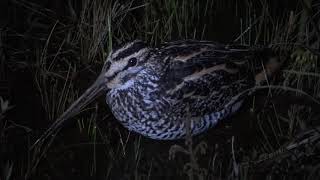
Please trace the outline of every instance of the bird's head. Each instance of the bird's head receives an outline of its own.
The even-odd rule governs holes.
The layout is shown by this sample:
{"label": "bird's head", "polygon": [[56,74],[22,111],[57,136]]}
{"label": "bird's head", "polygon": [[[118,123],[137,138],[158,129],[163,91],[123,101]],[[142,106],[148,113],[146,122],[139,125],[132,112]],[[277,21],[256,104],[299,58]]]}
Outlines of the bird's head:
{"label": "bird's head", "polygon": [[148,62],[148,57],[150,53],[150,49],[141,41],[137,40],[120,47],[122,48],[115,49],[110,53],[104,65],[100,74],[94,83],[74,102],[70,106],[46,132],[42,136],[35,144],[40,143],[41,144],[47,138],[59,130],[62,125],[70,118],[77,114],[88,104],[98,96],[101,92],[105,92],[111,90],[119,88],[125,88],[135,81],[135,79],[140,71],[145,67]]}
{"label": "bird's head", "polygon": [[141,70],[145,68],[146,64],[148,63],[148,59],[150,52],[150,48],[143,42],[139,40],[136,40],[121,47],[112,51],[109,55],[105,63],[99,78],[98,80],[103,82],[107,90],[108,89],[125,88],[133,84],[135,78]]}
{"label": "bird's head", "polygon": [[96,80],[76,101],[61,115],[60,119],[67,119],[75,115],[79,112],[88,104],[98,96],[102,92],[107,92],[107,91],[119,88],[125,88],[132,85],[140,71],[145,68],[145,67],[148,62],[148,57],[150,53],[150,50],[145,43],[139,40],[137,40],[120,47],[122,48],[115,49],[109,54],[100,74]]}
{"label": "bird's head", "polygon": [[[102,92],[119,88],[126,88],[126,86],[130,86],[135,80],[140,71],[145,67],[148,62],[148,57],[150,53],[150,49],[142,41],[136,40],[121,47],[112,51],[105,62],[100,74],[94,83],[74,102],[70,106],[50,127],[36,142],[32,147],[39,146],[43,146],[43,144],[48,137],[54,138],[54,136],[67,121],[69,119],[77,114],[88,104],[98,96]],[[51,145],[49,143],[47,146]]]}

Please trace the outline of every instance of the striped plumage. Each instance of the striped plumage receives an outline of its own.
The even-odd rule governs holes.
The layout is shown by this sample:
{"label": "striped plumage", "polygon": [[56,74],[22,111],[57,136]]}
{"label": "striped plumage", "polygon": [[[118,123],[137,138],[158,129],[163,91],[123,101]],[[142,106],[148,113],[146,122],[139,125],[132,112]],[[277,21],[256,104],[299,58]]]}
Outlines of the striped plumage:
{"label": "striped plumage", "polygon": [[[114,51],[108,59],[112,64],[132,58],[138,58],[137,65],[124,71],[119,71],[119,78],[123,80],[122,84],[116,84],[120,87],[112,88],[107,94],[107,102],[114,115],[123,125],[129,129],[154,139],[176,139],[184,137],[186,133],[186,119],[191,119],[191,133],[194,135],[202,132],[213,126],[220,120],[236,111],[242,103],[242,99],[237,97],[239,94],[255,85],[254,70],[261,69],[255,66],[261,67],[261,55],[265,50],[254,50],[247,47],[228,47],[211,42],[205,41],[181,41],[164,44],[157,48],[150,48],[146,46],[140,41],[135,41],[124,48]],[[119,58],[118,57],[122,52],[123,57]],[[123,76],[121,73],[128,74]]]}
{"label": "striped plumage", "polygon": [[183,138],[186,134],[186,121],[191,120],[191,134],[195,135],[204,131],[213,126],[219,121],[238,110],[243,100],[242,93],[264,80],[274,70],[267,67],[277,68],[279,64],[268,66],[270,56],[268,48],[252,48],[245,46],[227,46],[208,41],[196,41],[188,40],[166,43],[156,48],[150,47],[141,41],[133,41],[118,49],[113,50],[108,57],[100,75],[96,81],[55,123],[46,133],[45,137],[60,127],[62,123],[75,114],[95,97],[100,91],[105,91],[107,103],[115,117],[128,129],[154,139],[176,139]]}

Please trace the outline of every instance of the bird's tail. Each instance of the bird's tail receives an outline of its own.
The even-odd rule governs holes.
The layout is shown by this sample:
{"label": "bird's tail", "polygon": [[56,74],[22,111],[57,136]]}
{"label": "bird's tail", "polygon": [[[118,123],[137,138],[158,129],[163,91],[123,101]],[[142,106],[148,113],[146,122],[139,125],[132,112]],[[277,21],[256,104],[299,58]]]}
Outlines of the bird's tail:
{"label": "bird's tail", "polygon": [[243,68],[247,73],[250,72],[254,75],[255,84],[259,85],[264,84],[267,80],[275,75],[280,69],[284,64],[288,56],[284,52],[279,53],[269,47],[263,46],[259,46],[257,45],[252,47],[243,45],[229,45],[227,48],[232,52],[232,56],[240,62],[234,61],[232,62],[238,66],[243,66]]}
{"label": "bird's tail", "polygon": [[254,65],[255,81],[256,85],[261,85],[267,82],[269,78],[274,77],[280,70],[284,65],[287,59],[288,55],[281,53],[277,52],[271,48],[267,47],[255,47],[253,48],[254,56]]}
{"label": "bird's tail", "polygon": [[258,71],[255,75],[255,81],[257,85],[260,85],[266,82],[267,82],[268,78],[272,77],[279,71],[282,66],[284,61],[279,57],[275,56],[271,56],[273,57],[268,57],[267,61],[261,63],[261,67],[260,71]]}

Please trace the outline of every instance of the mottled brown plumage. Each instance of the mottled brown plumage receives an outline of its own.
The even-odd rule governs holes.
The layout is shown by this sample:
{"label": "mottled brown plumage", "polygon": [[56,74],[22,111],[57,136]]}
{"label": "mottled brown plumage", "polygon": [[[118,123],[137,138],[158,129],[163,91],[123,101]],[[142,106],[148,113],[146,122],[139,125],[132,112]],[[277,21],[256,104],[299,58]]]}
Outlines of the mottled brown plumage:
{"label": "mottled brown plumage", "polygon": [[272,55],[270,49],[231,45],[224,45],[208,41],[199,41],[187,40],[166,43],[154,48],[147,45],[141,41],[133,41],[118,49],[113,50],[109,55],[101,72],[95,83],[74,103],[70,107],[50,128],[40,140],[41,141],[50,135],[56,133],[67,119],[79,112],[83,107],[96,97],[99,92],[104,91],[106,95],[106,101],[115,117],[128,129],[154,139],[166,140],[183,138],[186,134],[186,119],[191,120],[191,134],[195,135],[205,131],[238,110],[241,105],[247,90],[264,81],[266,77],[271,75],[280,65]]}

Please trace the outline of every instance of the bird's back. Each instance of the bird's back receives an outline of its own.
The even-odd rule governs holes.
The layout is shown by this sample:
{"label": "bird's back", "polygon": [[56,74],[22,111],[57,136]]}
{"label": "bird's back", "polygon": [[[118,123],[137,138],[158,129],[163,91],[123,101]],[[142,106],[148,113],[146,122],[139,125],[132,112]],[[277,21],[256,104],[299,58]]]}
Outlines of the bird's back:
{"label": "bird's back", "polygon": [[[185,128],[187,119],[191,120],[191,134],[197,134],[203,132],[239,109],[245,94],[241,93],[255,86],[256,82],[256,75],[263,71],[263,65],[269,60],[265,55],[268,50],[263,48],[252,48],[245,46],[227,46],[207,41],[177,41],[164,44],[153,50],[150,56],[152,61],[150,66],[154,66],[153,73],[158,77],[154,80],[146,79],[140,82],[150,88],[139,88],[139,83],[134,87],[128,89],[130,96],[126,96],[127,92],[122,91],[123,95],[119,95],[118,98],[127,99],[122,102],[135,101],[135,107],[130,106],[130,122],[125,120],[124,123],[128,128],[155,139],[176,139],[184,137],[186,133]],[[126,116],[126,109],[117,114],[119,116]],[[131,118],[134,113],[137,118],[133,119]],[[125,119],[127,117],[118,117],[117,119]],[[147,104],[149,108],[143,108]],[[114,110],[120,110],[117,106]],[[155,87],[150,86],[154,83]]]}

